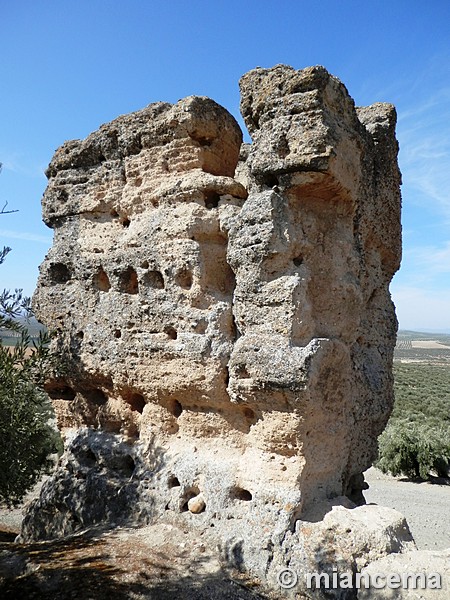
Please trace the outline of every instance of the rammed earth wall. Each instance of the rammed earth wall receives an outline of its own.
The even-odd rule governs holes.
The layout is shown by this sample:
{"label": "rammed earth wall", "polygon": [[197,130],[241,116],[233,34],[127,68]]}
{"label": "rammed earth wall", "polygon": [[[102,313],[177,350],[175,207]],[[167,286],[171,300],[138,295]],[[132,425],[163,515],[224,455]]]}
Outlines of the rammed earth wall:
{"label": "rammed earth wall", "polygon": [[[331,502],[347,510],[363,501],[363,473],[375,457],[377,437],[386,424],[393,402],[391,365],[397,324],[388,286],[399,265],[401,251],[400,190],[394,107],[385,103],[357,109],[343,84],[320,66],[300,70],[280,65],[271,69],[255,69],[241,78],[241,111],[253,142],[244,146],[238,122],[224,109],[206,97],[189,97],[175,104],[157,103],[105,125],[85,139],[66,142],[54,155],[47,172],[49,183],[43,201],[44,221],[55,230],[54,244],[43,264],[33,305],[39,318],[57,334],[54,344],[66,361],[66,374],[47,383],[61,426],[66,433],[67,449],[60,466],[25,519],[23,537],[38,538],[57,536],[96,523],[165,520],[199,531],[215,531],[228,562],[262,575],[288,560],[309,522],[320,528]],[[402,549],[401,526],[393,546]]]}

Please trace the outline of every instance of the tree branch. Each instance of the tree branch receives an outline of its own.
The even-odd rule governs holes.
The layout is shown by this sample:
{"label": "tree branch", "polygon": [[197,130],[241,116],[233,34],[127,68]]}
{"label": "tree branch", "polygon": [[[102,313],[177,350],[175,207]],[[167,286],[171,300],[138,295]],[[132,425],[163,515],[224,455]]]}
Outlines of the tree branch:
{"label": "tree branch", "polygon": [[0,211],[0,215],[4,214],[8,214],[18,212],[18,210],[5,210],[8,205],[8,201],[5,201],[5,203],[1,210]]}

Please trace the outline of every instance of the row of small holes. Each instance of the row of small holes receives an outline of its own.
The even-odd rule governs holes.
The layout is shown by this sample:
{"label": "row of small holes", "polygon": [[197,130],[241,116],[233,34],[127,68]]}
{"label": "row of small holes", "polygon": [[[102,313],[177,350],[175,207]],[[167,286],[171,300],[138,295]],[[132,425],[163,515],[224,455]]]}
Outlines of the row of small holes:
{"label": "row of small holes", "polygon": [[[47,392],[51,399],[58,400],[64,400],[71,401],[75,399],[76,393],[74,389],[69,386],[62,385],[57,387],[50,387]],[[131,409],[137,412],[142,413],[146,403],[144,397],[138,393],[133,393],[124,399]],[[99,406],[105,404],[108,399],[105,393],[99,389],[93,389],[84,392],[85,397],[91,402]],[[181,414],[182,410],[181,405],[179,410],[176,406],[173,411]]]}
{"label": "row of small holes", "polygon": [[[132,294],[138,294],[138,277],[134,268],[130,266],[126,270],[119,274],[118,289],[122,292]],[[61,284],[66,283],[71,279],[72,275],[68,267],[62,263],[55,263],[50,265],[49,272],[49,276],[53,284]],[[150,270],[145,273],[142,278],[142,283],[147,286],[156,289],[164,289],[164,279],[161,272],[154,270]],[[100,267],[94,276],[93,280],[93,284],[96,289],[100,291],[106,292],[110,290],[111,286],[109,278],[104,269]],[[192,288],[192,275],[186,268],[176,275],[175,279],[177,284],[186,289]],[[142,264],[148,264],[147,262]]]}

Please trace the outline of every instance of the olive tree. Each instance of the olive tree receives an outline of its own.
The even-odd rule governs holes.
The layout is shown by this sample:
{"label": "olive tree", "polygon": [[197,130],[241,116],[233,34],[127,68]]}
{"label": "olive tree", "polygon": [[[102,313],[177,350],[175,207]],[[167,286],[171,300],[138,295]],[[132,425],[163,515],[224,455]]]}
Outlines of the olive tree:
{"label": "olive tree", "polygon": [[[61,446],[60,438],[52,424],[54,414],[50,400],[43,388],[46,372],[52,368],[53,361],[48,350],[48,334],[41,334],[38,340],[32,343],[29,337],[26,318],[30,316],[30,300],[22,294],[22,290],[17,289],[13,292],[6,290],[0,293],[0,386],[0,502],[9,506],[19,504],[25,495],[37,481],[52,465],[50,458]],[[8,246],[0,250],[0,266],[10,251]],[[6,345],[3,340],[8,334],[16,340],[13,345]],[[0,211],[0,215],[15,211],[6,211],[6,203]]]}

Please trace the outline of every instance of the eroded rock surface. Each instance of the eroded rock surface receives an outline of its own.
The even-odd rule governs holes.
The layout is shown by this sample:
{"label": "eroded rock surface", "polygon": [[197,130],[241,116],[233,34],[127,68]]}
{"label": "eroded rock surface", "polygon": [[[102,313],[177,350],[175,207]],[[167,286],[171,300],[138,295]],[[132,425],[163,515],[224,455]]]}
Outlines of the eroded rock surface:
{"label": "eroded rock surface", "polygon": [[[374,581],[379,576],[379,582],[388,581],[389,585],[375,587],[373,586],[365,588],[361,586],[357,596],[358,600],[447,600],[450,595],[450,549],[440,551],[420,551],[401,554],[390,554],[368,565],[363,571]],[[394,583],[387,578],[395,576]]]}
{"label": "eroded rock surface", "polygon": [[[62,429],[72,430],[61,466],[25,519],[23,538],[54,536],[104,520],[148,522],[162,520],[216,536],[228,563],[272,581],[279,566],[288,563],[303,538],[302,527],[318,503],[338,498],[348,509],[362,502],[363,472],[374,459],[377,437],[386,424],[393,402],[391,365],[397,324],[388,285],[400,262],[400,200],[394,108],[387,103],[356,109],[344,85],[320,66],[297,71],[284,65],[268,69],[255,69],[241,78],[241,110],[253,142],[243,146],[240,128],[230,113],[205,97],[189,97],[173,105],[158,103],[105,125],[84,140],[67,142],[57,151],[47,171],[49,183],[43,202],[45,222],[55,230],[54,244],[42,266],[34,304],[39,319],[58,332],[54,344],[67,362],[63,376],[48,383]],[[107,510],[96,509],[90,489],[103,489]],[[397,541],[397,552],[411,541],[407,531]],[[92,482],[103,477],[109,485]]]}

